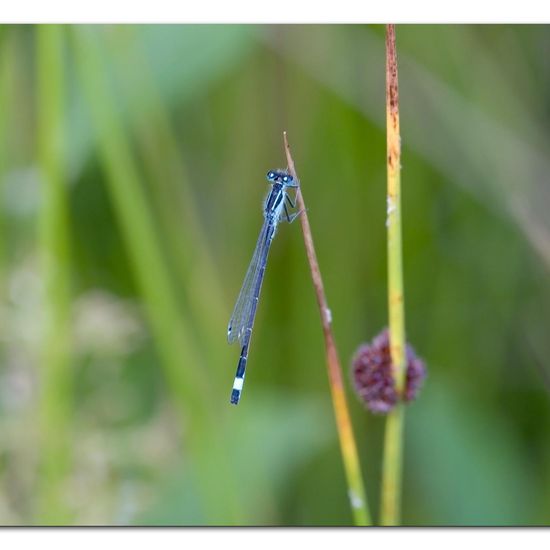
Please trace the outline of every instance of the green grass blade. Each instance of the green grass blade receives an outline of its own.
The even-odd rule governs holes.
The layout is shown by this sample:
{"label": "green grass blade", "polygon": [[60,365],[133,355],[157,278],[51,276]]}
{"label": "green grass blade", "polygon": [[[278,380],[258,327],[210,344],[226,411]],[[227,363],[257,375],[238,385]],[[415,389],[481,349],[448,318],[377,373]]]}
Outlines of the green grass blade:
{"label": "green grass blade", "polygon": [[[197,475],[208,512],[208,523],[240,521],[241,509],[235,502],[239,497],[235,490],[235,481],[226,458],[227,446],[226,436],[221,424],[220,403],[211,398],[213,394],[207,367],[194,342],[191,329],[179,310],[177,296],[162,254],[154,220],[146,201],[142,178],[134,161],[115,107],[109,92],[101,62],[101,54],[94,29],[78,26],[73,33],[79,73],[96,129],[101,160],[107,175],[107,183],[113,205],[120,224],[135,275],[144,303],[169,389],[182,418],[188,428],[187,437],[190,449],[199,465]],[[219,497],[220,491],[228,497],[224,500]]]}
{"label": "green grass blade", "polygon": [[117,73],[126,84],[140,90],[140,94],[129,91],[124,95],[130,125],[137,138],[137,143],[146,174],[146,180],[151,190],[150,195],[162,220],[167,249],[174,260],[177,278],[185,294],[191,317],[197,321],[198,333],[206,339],[205,346],[213,365],[225,368],[220,352],[223,341],[215,331],[211,330],[213,319],[222,319],[227,316],[229,306],[225,304],[219,275],[215,267],[203,222],[197,214],[200,210],[197,205],[170,117],[161,96],[139,34],[139,27],[117,28],[113,49],[121,57],[113,62],[121,69]]}
{"label": "green grass blade", "polygon": [[39,246],[44,284],[44,330],[41,354],[40,375],[41,392],[39,406],[40,446],[40,465],[39,490],[36,521],[41,524],[65,524],[69,517],[62,487],[70,467],[71,443],[72,389],[70,327],[71,304],[69,235],[67,186],[65,164],[65,141],[63,103],[64,98],[63,41],[62,27],[54,25],[41,25],[36,28],[36,43],[38,90],[38,157],[42,183],[42,206],[39,219]]}
{"label": "green grass blade", "polygon": [[204,369],[199,369],[201,361],[198,354],[188,335],[190,334],[178,310],[172,283],[162,255],[154,221],[146,202],[142,181],[134,162],[104,78],[99,51],[94,35],[96,31],[86,27],[74,28],[76,51],[79,73],[95,125],[101,159],[106,171],[108,188],[130,257],[139,288],[141,292],[169,384],[177,404],[182,412],[192,408],[200,411],[203,407],[197,396],[205,390]]}

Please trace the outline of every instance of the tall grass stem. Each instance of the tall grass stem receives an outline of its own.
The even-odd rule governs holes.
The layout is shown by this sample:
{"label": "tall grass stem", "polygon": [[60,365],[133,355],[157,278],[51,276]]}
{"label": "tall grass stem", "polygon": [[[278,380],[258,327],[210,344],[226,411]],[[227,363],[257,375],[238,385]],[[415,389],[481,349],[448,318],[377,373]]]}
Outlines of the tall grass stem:
{"label": "tall grass stem", "polygon": [[[390,349],[395,381],[398,395],[403,396],[406,376],[405,322],[402,253],[400,158],[401,154],[397,60],[395,40],[395,25],[387,25],[386,32],[386,109],[387,131],[387,242],[388,264],[388,297]],[[385,431],[381,502],[381,524],[386,525],[398,525],[400,521],[400,507],[402,468],[404,411],[402,404],[399,400],[397,406],[388,414]]]}
{"label": "tall grass stem", "polygon": [[[371,525],[370,515],[360,465],[358,453],[345,394],[341,367],[332,331],[332,320],[326,297],[315,250],[307,212],[300,186],[297,195],[297,207],[302,212],[300,216],[306,251],[321,318],[325,343],[325,349],[329,381],[340,445],[348,488],[348,494],[355,524],[359,526]],[[289,170],[292,176],[299,180],[291,154],[286,132],[283,133],[284,145]]]}

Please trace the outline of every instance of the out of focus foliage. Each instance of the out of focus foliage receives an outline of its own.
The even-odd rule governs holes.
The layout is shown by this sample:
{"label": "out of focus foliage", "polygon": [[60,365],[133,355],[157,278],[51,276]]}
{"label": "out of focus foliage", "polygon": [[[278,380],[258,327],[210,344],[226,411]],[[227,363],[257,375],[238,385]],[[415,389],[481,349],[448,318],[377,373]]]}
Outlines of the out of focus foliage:
{"label": "out of focus foliage", "polygon": [[[237,408],[228,404],[239,349],[226,345],[226,325],[261,224],[266,170],[283,166],[282,130],[288,131],[306,202],[342,361],[349,374],[349,360],[359,343],[370,340],[387,322],[386,296],[384,47],[382,26],[115,26],[40,28],[0,27],[0,524],[200,524],[335,525],[352,523],[327,384],[321,330],[299,225],[282,226],[273,245],[259,308],[242,402]],[[550,29],[540,26],[407,26],[397,27],[401,110],[404,246],[407,336],[430,368],[421,398],[407,409],[403,523],[412,525],[548,524],[550,516],[550,338],[550,186],[550,69]],[[371,508],[377,516],[383,419],[366,413],[347,385]]]}

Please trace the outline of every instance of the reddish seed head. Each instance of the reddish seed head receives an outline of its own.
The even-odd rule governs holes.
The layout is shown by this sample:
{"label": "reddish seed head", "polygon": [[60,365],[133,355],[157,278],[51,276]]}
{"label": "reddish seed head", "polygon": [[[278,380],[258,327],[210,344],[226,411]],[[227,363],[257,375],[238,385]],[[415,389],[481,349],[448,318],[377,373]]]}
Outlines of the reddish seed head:
{"label": "reddish seed head", "polygon": [[[384,414],[390,411],[395,405],[398,398],[393,375],[390,352],[389,333],[385,328],[381,333],[374,338],[371,344],[365,344],[359,347],[352,361],[352,374],[355,388],[357,393],[371,412]],[[422,360],[417,357],[412,347],[407,343],[406,350],[407,363],[406,384],[403,400],[408,401],[415,399],[426,375],[426,368]]]}

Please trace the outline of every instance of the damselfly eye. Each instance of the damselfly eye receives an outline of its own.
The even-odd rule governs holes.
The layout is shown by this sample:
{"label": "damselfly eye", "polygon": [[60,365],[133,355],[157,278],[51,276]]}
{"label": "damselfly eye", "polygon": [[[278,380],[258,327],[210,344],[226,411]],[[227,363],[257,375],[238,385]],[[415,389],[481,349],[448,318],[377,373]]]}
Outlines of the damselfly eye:
{"label": "damselfly eye", "polygon": [[275,177],[275,173],[271,171],[270,170],[267,174],[268,179],[273,179]]}
{"label": "damselfly eye", "polygon": [[284,182],[288,182],[289,181],[289,177],[288,176],[284,176],[283,179]]}

